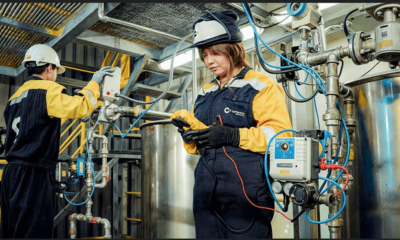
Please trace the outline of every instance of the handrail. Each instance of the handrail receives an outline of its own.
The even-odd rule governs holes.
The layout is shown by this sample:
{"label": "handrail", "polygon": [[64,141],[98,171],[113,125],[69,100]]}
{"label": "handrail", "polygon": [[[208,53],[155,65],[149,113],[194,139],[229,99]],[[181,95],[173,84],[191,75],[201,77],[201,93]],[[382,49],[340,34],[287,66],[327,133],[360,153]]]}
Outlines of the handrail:
{"label": "handrail", "polygon": [[[73,136],[78,132],[79,134],[78,130],[81,126],[81,124],[79,124],[74,130],[61,145],[59,149],[61,151],[61,148],[62,149],[66,146],[64,145],[68,145],[71,143],[69,143],[72,138],[73,141],[76,137],[73,138]],[[60,155],[61,153],[60,151]]]}
{"label": "handrail", "polygon": [[[73,141],[74,140],[79,136],[80,133],[81,135],[82,129],[82,124],[86,124],[83,122],[79,124],[79,125],[70,135],[60,148],[60,152],[59,154],[63,153],[69,146]],[[79,128],[81,128],[81,131],[78,131]]]}
{"label": "handrail", "polygon": [[64,136],[65,133],[76,123],[78,119],[75,119],[65,130],[61,133],[60,138]]}

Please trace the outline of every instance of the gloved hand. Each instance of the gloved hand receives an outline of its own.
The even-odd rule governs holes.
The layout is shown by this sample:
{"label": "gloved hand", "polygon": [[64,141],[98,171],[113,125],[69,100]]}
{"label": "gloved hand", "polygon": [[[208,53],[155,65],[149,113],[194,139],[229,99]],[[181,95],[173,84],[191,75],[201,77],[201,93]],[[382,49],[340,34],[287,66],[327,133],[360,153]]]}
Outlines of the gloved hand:
{"label": "gloved hand", "polygon": [[238,147],[240,142],[240,138],[239,129],[237,128],[228,127],[220,125],[211,125],[209,128],[200,130],[189,130],[183,133],[183,137],[187,138],[191,138],[191,139],[196,141],[198,148],[206,147],[213,148],[218,148],[229,145],[229,146]]}
{"label": "gloved hand", "polygon": [[92,80],[97,82],[99,85],[100,86],[103,80],[106,75],[113,77],[113,75],[111,73],[115,71],[115,68],[111,69],[111,66],[106,66],[97,71],[93,74]]}
{"label": "gloved hand", "polygon": [[172,124],[178,127],[178,131],[181,135],[183,139],[187,144],[190,144],[194,141],[191,139],[191,135],[190,137],[186,137],[182,134],[186,131],[182,128],[185,127],[190,127],[190,125],[180,117],[178,117],[176,118],[171,120]]}
{"label": "gloved hand", "polygon": [[191,129],[194,130],[198,130],[208,128],[208,126],[207,126],[196,118],[193,113],[192,113],[185,109],[183,109],[175,112],[174,112],[170,118],[170,119],[172,123],[172,120],[177,118],[179,117],[190,125],[190,127],[183,126],[182,128],[185,130]]}

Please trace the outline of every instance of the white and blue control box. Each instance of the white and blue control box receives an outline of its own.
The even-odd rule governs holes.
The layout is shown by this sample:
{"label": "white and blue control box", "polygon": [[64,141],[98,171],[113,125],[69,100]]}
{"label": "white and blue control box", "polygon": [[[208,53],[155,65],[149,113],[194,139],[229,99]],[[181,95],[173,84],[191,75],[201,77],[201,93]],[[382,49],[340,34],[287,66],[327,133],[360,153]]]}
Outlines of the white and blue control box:
{"label": "white and blue control box", "polygon": [[291,137],[289,138],[279,138],[272,140],[270,148],[270,169],[269,173],[272,178],[277,181],[308,182],[318,177],[318,171],[319,161],[318,157],[319,149],[319,143],[316,139],[305,137]]}

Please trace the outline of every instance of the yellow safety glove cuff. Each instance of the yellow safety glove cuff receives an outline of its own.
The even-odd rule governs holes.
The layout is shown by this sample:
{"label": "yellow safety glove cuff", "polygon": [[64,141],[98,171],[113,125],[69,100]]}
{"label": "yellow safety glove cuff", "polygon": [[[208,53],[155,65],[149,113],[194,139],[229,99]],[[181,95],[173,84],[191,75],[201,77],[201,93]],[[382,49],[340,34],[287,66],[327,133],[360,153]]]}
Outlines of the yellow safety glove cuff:
{"label": "yellow safety glove cuff", "polygon": [[175,112],[174,112],[170,118],[170,122],[171,121],[176,118],[180,117],[190,125],[190,127],[183,127],[183,128],[185,131],[190,129],[195,130],[199,130],[204,129],[209,127],[207,126],[196,118],[193,113],[192,113],[185,109],[183,109]]}

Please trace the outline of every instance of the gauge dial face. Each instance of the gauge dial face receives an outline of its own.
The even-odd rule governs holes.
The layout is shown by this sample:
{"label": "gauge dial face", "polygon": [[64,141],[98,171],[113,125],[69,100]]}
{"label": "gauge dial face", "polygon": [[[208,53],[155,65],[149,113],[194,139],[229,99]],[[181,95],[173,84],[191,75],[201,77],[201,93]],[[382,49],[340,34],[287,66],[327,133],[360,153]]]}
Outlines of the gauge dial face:
{"label": "gauge dial face", "polygon": [[294,184],[290,182],[286,182],[288,183],[285,183],[283,187],[283,191],[286,195],[290,197],[289,192],[291,188],[293,185]]}
{"label": "gauge dial face", "polygon": [[283,189],[282,183],[275,181],[274,183],[273,181],[271,188],[272,186],[272,190],[274,191],[274,193],[278,194],[282,193],[282,189]]}

